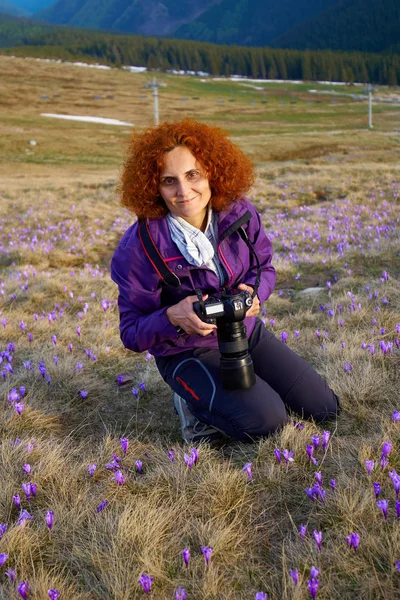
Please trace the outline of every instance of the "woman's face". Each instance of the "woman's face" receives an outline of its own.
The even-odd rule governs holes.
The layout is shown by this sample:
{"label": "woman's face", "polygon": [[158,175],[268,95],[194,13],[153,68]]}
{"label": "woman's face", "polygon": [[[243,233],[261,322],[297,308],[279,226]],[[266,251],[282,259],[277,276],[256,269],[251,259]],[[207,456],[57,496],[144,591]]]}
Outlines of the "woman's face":
{"label": "woman's face", "polygon": [[159,191],[170,212],[182,218],[190,224],[204,231],[206,222],[207,206],[211,198],[211,191],[208,179],[202,168],[188,148],[184,146],[177,146],[165,155],[165,161],[160,177]]}

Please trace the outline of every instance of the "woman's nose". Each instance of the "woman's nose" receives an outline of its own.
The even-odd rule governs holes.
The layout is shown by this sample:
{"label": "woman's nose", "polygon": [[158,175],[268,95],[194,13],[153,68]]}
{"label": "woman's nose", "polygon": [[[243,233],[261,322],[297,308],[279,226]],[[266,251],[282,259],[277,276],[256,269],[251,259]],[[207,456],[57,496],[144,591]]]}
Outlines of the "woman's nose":
{"label": "woman's nose", "polygon": [[185,196],[187,193],[189,189],[189,186],[187,181],[186,180],[182,180],[177,182],[177,195],[181,196]]}

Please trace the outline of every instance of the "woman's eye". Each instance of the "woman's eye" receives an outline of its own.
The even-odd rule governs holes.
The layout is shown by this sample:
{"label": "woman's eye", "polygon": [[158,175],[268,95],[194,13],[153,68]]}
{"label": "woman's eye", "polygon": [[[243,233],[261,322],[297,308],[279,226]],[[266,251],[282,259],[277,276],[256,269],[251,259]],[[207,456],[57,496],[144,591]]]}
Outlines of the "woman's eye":
{"label": "woman's eye", "polygon": [[197,172],[192,172],[188,174],[189,179],[194,179],[200,174]]}
{"label": "woman's eye", "polygon": [[165,180],[164,178],[163,184],[166,185],[172,185],[174,183],[174,179],[172,178],[166,178]]}

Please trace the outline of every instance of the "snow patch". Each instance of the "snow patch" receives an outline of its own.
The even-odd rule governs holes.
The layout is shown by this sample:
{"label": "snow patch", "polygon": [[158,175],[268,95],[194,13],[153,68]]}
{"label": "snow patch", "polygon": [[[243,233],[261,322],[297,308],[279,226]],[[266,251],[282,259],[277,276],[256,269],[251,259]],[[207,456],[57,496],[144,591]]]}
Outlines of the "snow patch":
{"label": "snow patch", "polygon": [[46,113],[41,113],[40,116],[54,118],[69,120],[88,122],[122,126],[133,126],[133,123],[125,122],[116,119],[97,117],[88,116],[70,115],[66,115]]}

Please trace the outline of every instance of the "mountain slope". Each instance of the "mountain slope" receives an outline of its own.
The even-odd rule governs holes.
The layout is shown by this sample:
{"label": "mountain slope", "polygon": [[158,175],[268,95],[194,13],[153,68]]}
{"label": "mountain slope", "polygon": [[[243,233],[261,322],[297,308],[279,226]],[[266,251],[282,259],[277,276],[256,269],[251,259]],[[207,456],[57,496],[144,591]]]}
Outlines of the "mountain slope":
{"label": "mountain slope", "polygon": [[4,13],[16,16],[28,16],[30,13],[13,3],[9,2],[5,0],[0,0],[0,11]]}
{"label": "mountain slope", "polygon": [[297,23],[306,21],[336,2],[337,0],[292,0],[241,0],[222,0],[189,24],[181,26],[175,33],[175,37],[221,43],[260,46],[270,45],[271,40],[289,30]]}
{"label": "mountain slope", "polygon": [[172,35],[180,25],[191,21],[219,0],[165,0],[161,2],[157,0],[58,0],[55,4],[35,14],[35,17],[52,23],[130,33],[149,35]]}
{"label": "mountain slope", "polygon": [[24,10],[27,13],[32,14],[47,7],[52,4],[56,0],[13,0],[13,4]]}
{"label": "mountain slope", "polygon": [[277,37],[270,44],[275,47],[302,49],[316,49],[353,50],[373,52],[378,52],[400,46],[400,0],[338,0],[334,5],[317,15],[306,23],[297,24],[289,31]]}

